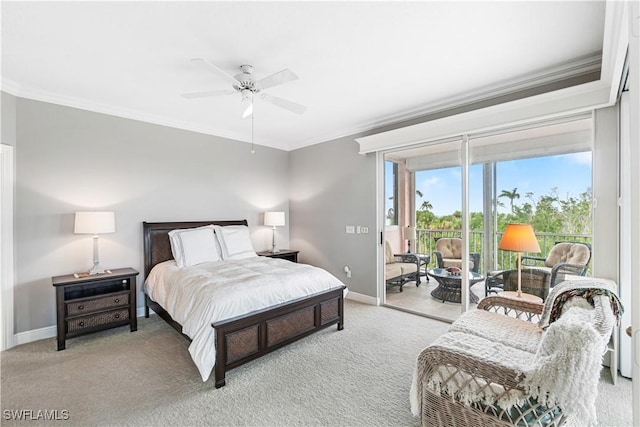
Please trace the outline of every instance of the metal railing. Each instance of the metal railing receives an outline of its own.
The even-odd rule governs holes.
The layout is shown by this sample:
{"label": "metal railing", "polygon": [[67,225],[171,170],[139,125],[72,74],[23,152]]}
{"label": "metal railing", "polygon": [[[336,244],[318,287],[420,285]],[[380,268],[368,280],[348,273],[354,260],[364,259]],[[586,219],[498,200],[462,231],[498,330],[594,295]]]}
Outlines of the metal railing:
{"label": "metal railing", "polygon": [[[435,245],[437,240],[443,237],[448,237],[461,238],[461,230],[427,229],[416,229],[416,253],[427,254],[432,255],[435,250]],[[535,233],[540,246],[541,252],[537,254],[521,254],[545,258],[555,243],[564,241],[581,242],[591,244],[592,235],[574,234],[546,233]],[[516,254],[512,252],[498,250],[492,270],[512,269],[516,269]],[[484,231],[470,231],[470,252],[476,252],[480,253],[480,272],[482,273],[484,262],[483,243],[484,235]],[[429,267],[436,267],[436,263],[435,256],[432,256]],[[496,242],[499,242],[502,237],[503,232],[496,232]]]}

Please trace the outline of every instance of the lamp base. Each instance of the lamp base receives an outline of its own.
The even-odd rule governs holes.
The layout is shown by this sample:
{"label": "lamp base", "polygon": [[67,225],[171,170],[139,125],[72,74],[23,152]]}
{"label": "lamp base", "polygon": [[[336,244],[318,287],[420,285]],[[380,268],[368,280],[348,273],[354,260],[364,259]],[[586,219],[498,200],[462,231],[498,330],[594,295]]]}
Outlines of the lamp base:
{"label": "lamp base", "polygon": [[96,264],[89,270],[88,275],[94,275],[107,274],[111,274],[111,272],[112,271],[103,269],[99,264]]}
{"label": "lamp base", "polygon": [[279,253],[280,251],[280,249],[274,247],[269,251],[272,253]]}

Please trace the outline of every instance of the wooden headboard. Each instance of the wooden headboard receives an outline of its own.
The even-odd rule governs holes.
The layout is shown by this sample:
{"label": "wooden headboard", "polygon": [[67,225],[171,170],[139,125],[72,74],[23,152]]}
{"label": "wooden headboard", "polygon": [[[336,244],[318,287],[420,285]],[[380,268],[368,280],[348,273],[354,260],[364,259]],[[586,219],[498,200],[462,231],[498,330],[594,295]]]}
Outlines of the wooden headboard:
{"label": "wooden headboard", "polygon": [[177,229],[194,228],[209,225],[218,225],[222,226],[235,225],[248,225],[247,220],[239,220],[183,222],[143,222],[144,267],[144,278],[146,278],[151,270],[156,264],[173,259],[168,233],[172,230]]}

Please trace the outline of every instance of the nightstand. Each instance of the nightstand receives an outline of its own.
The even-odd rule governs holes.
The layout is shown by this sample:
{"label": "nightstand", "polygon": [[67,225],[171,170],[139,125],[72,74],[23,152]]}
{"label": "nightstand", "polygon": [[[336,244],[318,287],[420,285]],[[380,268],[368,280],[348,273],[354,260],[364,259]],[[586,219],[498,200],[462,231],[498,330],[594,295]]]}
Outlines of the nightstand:
{"label": "nightstand", "polygon": [[114,269],[110,273],[76,278],[73,274],[53,277],[51,282],[56,289],[57,319],[57,350],[64,350],[66,339],[106,329],[122,326],[129,324],[131,333],[137,330],[136,301],[136,276],[140,273],[132,268]]}
{"label": "nightstand", "polygon": [[298,255],[299,251],[286,249],[282,249],[278,252],[274,253],[270,251],[261,251],[256,253],[260,256],[264,256],[274,258],[279,258],[288,260],[292,262],[298,262]]}

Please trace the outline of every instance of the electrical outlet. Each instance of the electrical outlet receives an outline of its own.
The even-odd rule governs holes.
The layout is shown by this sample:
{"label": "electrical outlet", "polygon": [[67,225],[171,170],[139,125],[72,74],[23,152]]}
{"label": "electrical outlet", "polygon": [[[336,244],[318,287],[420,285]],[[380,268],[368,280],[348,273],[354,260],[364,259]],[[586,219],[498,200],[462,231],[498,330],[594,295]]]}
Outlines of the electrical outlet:
{"label": "electrical outlet", "polygon": [[355,226],[351,226],[347,225],[346,228],[346,233],[349,234],[354,234],[355,232]]}
{"label": "electrical outlet", "polygon": [[366,234],[370,231],[369,230],[367,226],[363,226],[359,229],[361,229],[361,233]]}

